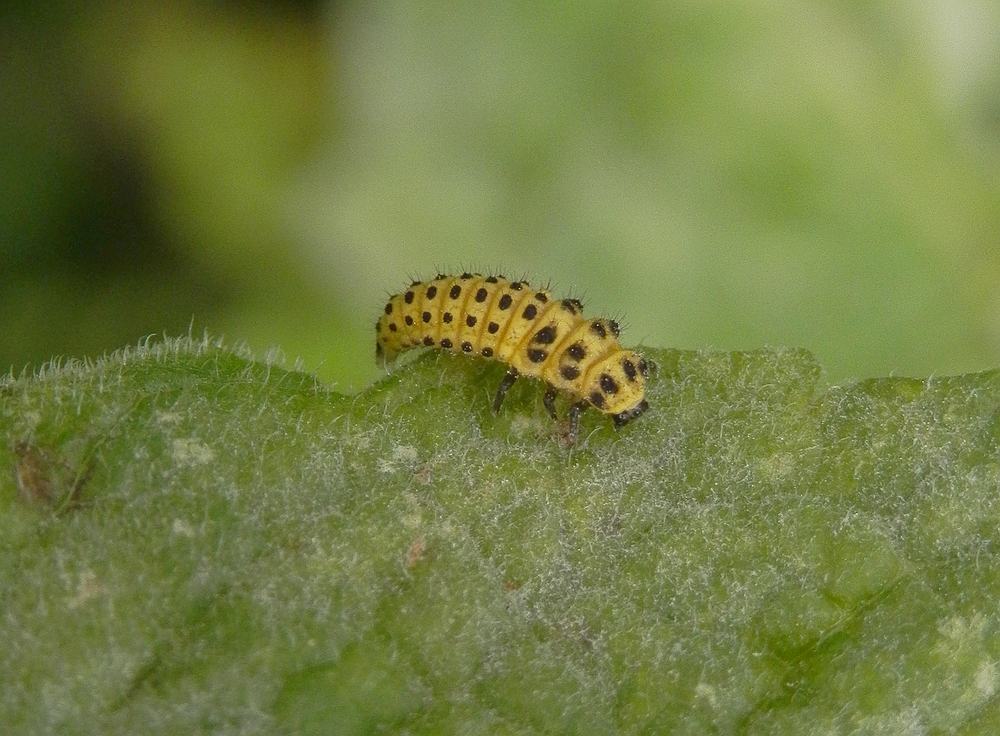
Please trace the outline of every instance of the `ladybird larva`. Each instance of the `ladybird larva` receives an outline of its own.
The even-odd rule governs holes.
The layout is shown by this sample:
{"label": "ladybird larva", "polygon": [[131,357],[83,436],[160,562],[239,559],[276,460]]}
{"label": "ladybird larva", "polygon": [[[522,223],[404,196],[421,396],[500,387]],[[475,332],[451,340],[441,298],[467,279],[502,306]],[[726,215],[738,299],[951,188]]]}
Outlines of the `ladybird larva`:
{"label": "ladybird larva", "polygon": [[554,403],[558,391],[564,391],[573,402],[569,414],[569,438],[575,439],[580,411],[590,406],[612,416],[618,428],[643,413],[649,407],[644,396],[649,363],[638,354],[622,348],[618,342],[619,326],[612,320],[583,318],[581,303],[575,299],[555,300],[547,290],[534,288],[522,281],[508,281],[502,277],[467,273],[457,276],[439,275],[431,281],[413,283],[403,293],[391,296],[376,326],[376,358],[383,364],[394,361],[401,351],[428,346],[501,361],[508,365],[508,371],[500,385],[492,407],[498,412],[508,389],[520,375],[541,379],[547,386],[543,402],[550,416],[557,419]]}

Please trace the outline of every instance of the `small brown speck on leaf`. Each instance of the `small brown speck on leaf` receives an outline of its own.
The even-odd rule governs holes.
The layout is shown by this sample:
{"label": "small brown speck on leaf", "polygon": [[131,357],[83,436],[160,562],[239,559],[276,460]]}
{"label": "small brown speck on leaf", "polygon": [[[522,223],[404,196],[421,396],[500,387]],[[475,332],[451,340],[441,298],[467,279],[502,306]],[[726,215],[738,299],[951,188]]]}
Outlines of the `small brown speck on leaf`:
{"label": "small brown speck on leaf", "polygon": [[426,548],[425,543],[422,537],[418,537],[411,544],[405,556],[405,565],[408,570],[413,569],[424,557],[426,553]]}
{"label": "small brown speck on leaf", "polygon": [[12,450],[15,456],[15,474],[19,499],[27,505],[38,507],[58,506],[62,508],[75,507],[78,503],[80,494],[90,475],[90,467],[77,473],[65,462],[37,446],[24,440],[13,443]]}

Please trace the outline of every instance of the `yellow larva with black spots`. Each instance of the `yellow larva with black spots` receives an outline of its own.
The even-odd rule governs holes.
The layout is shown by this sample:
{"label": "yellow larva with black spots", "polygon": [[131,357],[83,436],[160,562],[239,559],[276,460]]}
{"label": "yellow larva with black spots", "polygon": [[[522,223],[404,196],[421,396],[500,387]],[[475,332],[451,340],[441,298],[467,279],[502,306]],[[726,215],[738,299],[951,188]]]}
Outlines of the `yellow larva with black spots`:
{"label": "yellow larva with black spots", "polygon": [[459,276],[440,275],[428,282],[413,282],[406,291],[390,298],[377,324],[376,358],[382,363],[392,362],[402,351],[425,346],[445,349],[502,361],[510,367],[499,388],[492,408],[498,412],[505,394],[520,374],[537,378],[548,384],[543,403],[551,416],[556,419],[554,401],[558,390],[566,392],[573,402],[569,415],[571,438],[575,438],[579,413],[588,405],[613,416],[616,427],[622,426],[649,408],[644,396],[648,364],[639,354],[622,348],[618,342],[619,326],[612,320],[583,318],[581,303],[575,299],[554,300],[545,289],[534,289],[524,281],[508,281],[502,277],[465,273]]}

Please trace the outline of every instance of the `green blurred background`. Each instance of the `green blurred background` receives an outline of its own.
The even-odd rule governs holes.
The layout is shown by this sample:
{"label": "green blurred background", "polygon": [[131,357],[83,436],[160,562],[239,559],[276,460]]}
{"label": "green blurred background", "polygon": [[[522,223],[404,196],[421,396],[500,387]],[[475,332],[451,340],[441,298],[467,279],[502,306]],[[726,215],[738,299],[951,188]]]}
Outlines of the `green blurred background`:
{"label": "green blurred background", "polygon": [[625,317],[625,343],[680,347],[802,346],[814,351],[833,381],[878,374],[945,374],[1000,365],[1000,8],[996,3],[955,0],[868,2],[406,2],[33,2],[18,0],[0,9],[0,370],[35,368],[52,356],[94,357],[152,334],[208,333],[263,353],[274,347],[344,390],[358,389],[375,376],[372,327],[385,298],[414,277],[467,268],[527,277],[586,300],[589,312]]}

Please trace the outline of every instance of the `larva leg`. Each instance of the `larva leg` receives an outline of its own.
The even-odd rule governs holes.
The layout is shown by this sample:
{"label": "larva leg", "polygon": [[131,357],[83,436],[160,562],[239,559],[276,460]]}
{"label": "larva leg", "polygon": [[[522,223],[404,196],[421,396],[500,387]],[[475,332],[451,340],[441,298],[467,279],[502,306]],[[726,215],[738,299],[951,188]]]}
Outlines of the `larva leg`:
{"label": "larva leg", "polygon": [[588,402],[582,401],[573,404],[570,409],[568,416],[569,428],[568,430],[567,441],[570,445],[575,444],[578,435],[579,417],[580,413],[589,406]]}
{"label": "larva leg", "polygon": [[499,412],[503,400],[507,392],[516,380],[519,374],[515,369],[511,368],[501,381],[493,405],[494,412]]}
{"label": "larva leg", "polygon": [[558,419],[554,404],[557,393],[557,389],[549,384],[543,398],[543,404],[554,421]]}

